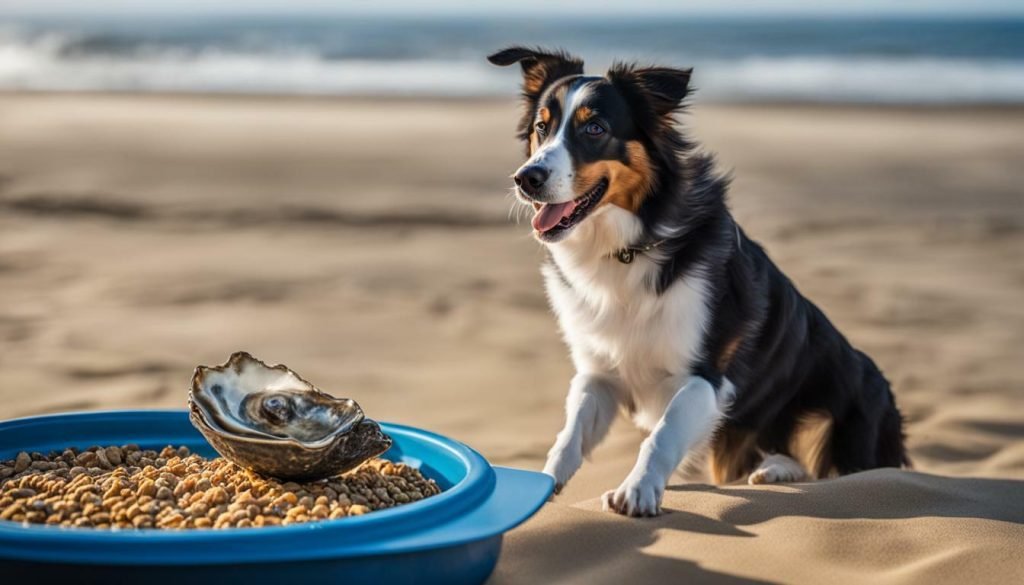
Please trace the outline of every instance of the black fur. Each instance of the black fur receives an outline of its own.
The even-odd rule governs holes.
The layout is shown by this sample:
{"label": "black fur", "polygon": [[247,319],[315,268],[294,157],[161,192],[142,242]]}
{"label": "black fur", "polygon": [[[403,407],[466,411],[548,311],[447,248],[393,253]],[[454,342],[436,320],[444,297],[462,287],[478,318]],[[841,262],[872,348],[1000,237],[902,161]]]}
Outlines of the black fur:
{"label": "black fur", "polygon": [[[820,472],[832,467],[839,475],[872,468],[910,465],[905,451],[901,417],[888,383],[870,357],[852,347],[818,307],[803,296],[756,242],[748,238],[735,222],[726,204],[728,180],[716,173],[711,156],[695,152],[676,127],[671,112],[652,107],[660,116],[645,118],[648,149],[660,153],[656,187],[638,211],[649,240],[658,240],[672,232],[660,249],[668,254],[655,285],[659,294],[686,273],[699,269],[710,280],[713,302],[711,323],[700,363],[690,365],[694,371],[701,372],[713,382],[725,376],[734,384],[737,392],[724,426],[756,435],[756,446],[765,452],[789,454],[791,435],[799,421],[810,413],[826,413],[833,421]],[[730,357],[723,354],[736,339],[741,339]],[[647,100],[648,90],[640,83],[635,90]],[[652,100],[661,105],[665,99],[659,95]]]}
{"label": "black fur", "polygon": [[[833,421],[817,475],[833,470],[842,474],[873,468],[909,465],[904,445],[903,423],[888,382],[868,355],[856,350],[813,303],[803,296],[757,243],[747,237],[734,220],[725,202],[729,179],[716,172],[712,156],[698,152],[677,127],[673,115],[681,109],[689,92],[689,70],[614,65],[604,79],[628,105],[630,139],[642,141],[651,161],[654,181],[637,213],[646,233],[639,243],[663,241],[658,250],[668,255],[651,285],[659,295],[685,275],[699,270],[711,281],[712,319],[700,362],[690,365],[692,371],[704,376],[718,388],[727,377],[737,390],[723,430],[755,435],[755,446],[766,452],[789,454],[791,435],[802,418],[811,413],[826,413]],[[491,56],[491,62],[501,65],[522,62],[525,76],[549,75],[531,84],[542,89],[526,93],[527,108],[520,126],[520,137],[528,141],[538,104],[559,78],[582,75],[582,62],[563,53],[513,48]]]}

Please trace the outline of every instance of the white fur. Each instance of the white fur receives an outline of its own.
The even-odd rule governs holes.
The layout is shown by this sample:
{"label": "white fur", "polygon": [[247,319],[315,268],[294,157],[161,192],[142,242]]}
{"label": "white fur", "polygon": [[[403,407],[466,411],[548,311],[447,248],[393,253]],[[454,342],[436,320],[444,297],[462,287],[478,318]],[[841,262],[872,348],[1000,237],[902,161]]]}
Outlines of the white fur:
{"label": "white fur", "polygon": [[562,486],[579,467],[583,457],[604,435],[617,406],[624,406],[638,426],[651,432],[642,447],[635,467],[617,491],[605,495],[607,507],[628,515],[652,515],[657,513],[665,485],[689,449],[705,441],[720,419],[732,391],[719,393],[720,404],[707,380],[692,376],[688,367],[699,359],[709,319],[708,283],[699,268],[684,275],[659,296],[650,285],[657,272],[652,251],[638,256],[631,264],[623,264],[608,255],[637,241],[642,229],[638,217],[620,208],[605,204],[574,229],[563,241],[549,245],[556,266],[545,266],[544,273],[547,290],[578,372],[570,387],[565,428],[559,434],[544,469]]}
{"label": "white fur", "polygon": [[603,508],[632,516],[652,516],[659,513],[661,499],[666,485],[671,475],[680,464],[689,449],[709,435],[720,417],[714,389],[708,381],[695,375],[672,398],[651,434],[643,441],[638,458],[633,468],[617,490],[606,492],[603,497]]}
{"label": "white fur", "polygon": [[566,402],[566,422],[549,453],[544,472],[556,480],[556,491],[560,491],[579,468],[583,460],[605,436],[617,411],[618,397],[621,393],[617,381],[614,377],[580,373],[576,375],[572,380]]}
{"label": "white fur", "polygon": [[571,88],[565,99],[565,107],[561,123],[554,136],[550,137],[516,172],[533,165],[539,165],[547,168],[550,173],[545,184],[545,202],[562,203],[572,201],[578,197],[573,188],[574,168],[565,138],[567,133],[572,126],[571,120],[576,110],[587,96],[589,92],[587,84]]}

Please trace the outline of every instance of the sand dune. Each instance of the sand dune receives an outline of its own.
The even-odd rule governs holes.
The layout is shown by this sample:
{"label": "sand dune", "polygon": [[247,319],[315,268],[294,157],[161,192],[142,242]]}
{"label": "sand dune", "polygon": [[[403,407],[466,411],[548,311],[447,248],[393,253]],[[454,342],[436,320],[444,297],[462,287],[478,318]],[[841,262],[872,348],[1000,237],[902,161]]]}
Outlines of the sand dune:
{"label": "sand dune", "polygon": [[[470,443],[496,463],[538,469],[558,427],[570,367],[540,286],[537,263],[542,253],[510,211],[507,176],[517,163],[520,147],[511,139],[517,111],[512,102],[0,95],[0,418],[74,409],[183,406],[187,378],[196,363],[218,363],[237,348],[288,364],[331,391],[353,395],[378,418],[430,428]],[[873,355],[891,380],[907,419],[914,471],[881,470],[818,483],[773,487],[673,485],[666,497],[667,515],[651,520],[626,520],[599,511],[598,496],[624,478],[642,436],[622,420],[566,490],[528,524],[510,534],[494,583],[1012,583],[1024,576],[1024,440],[1024,191],[1024,112],[1018,109],[869,109],[841,107],[698,107],[686,121],[735,177],[731,203],[744,226],[857,345]]]}

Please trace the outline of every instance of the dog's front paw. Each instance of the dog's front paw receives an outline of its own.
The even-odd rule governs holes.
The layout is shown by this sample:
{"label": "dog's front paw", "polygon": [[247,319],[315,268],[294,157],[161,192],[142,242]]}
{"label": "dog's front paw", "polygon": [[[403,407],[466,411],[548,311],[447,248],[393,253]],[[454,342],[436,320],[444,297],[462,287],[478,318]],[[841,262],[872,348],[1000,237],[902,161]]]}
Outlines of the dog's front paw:
{"label": "dog's front paw", "polygon": [[603,509],[632,517],[651,517],[660,514],[660,505],[664,489],[664,485],[650,478],[635,479],[632,477],[628,477],[616,490],[606,492],[602,497]]}
{"label": "dog's front paw", "polygon": [[556,494],[560,492],[580,467],[582,464],[582,454],[578,449],[574,450],[567,448],[555,448],[550,452],[546,463],[543,470],[544,473],[555,479],[555,486],[554,490]]}

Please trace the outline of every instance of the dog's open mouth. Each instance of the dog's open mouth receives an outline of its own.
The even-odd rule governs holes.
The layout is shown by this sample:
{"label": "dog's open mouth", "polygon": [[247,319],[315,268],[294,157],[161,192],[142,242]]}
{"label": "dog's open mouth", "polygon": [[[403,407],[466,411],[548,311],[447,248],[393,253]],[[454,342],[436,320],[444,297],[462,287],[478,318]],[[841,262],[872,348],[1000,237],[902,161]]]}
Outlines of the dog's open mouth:
{"label": "dog's open mouth", "polygon": [[535,214],[532,220],[532,226],[542,239],[552,240],[571,229],[586,217],[597,205],[607,190],[608,184],[608,179],[601,179],[598,184],[583,195],[571,201],[562,203],[534,203]]}

